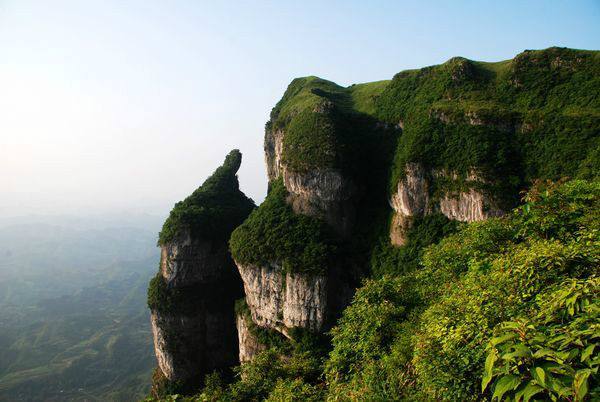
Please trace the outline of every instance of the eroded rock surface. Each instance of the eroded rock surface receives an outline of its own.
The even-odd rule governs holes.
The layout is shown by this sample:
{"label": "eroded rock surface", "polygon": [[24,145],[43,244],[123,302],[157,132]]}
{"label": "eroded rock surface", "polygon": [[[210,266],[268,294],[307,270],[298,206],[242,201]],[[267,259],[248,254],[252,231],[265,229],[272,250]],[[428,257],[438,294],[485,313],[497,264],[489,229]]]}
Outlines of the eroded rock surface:
{"label": "eroded rock surface", "polygon": [[[151,322],[158,367],[162,375],[157,375],[152,388],[156,398],[161,398],[159,379],[177,387],[176,392],[190,393],[201,387],[205,374],[226,369],[238,363],[238,343],[234,309],[235,300],[242,296],[242,284],[236,267],[229,253],[227,240],[232,230],[244,220],[255,206],[240,190],[236,174],[241,164],[241,153],[235,149],[226,158],[224,164],[195,191],[183,201],[177,203],[166,222],[160,235],[161,257],[159,272],[150,284],[148,303],[151,310]],[[165,392],[174,392],[173,387],[166,387]]]}
{"label": "eroded rock surface", "polygon": [[266,350],[267,347],[259,342],[250,329],[252,322],[248,322],[248,318],[243,313],[239,313],[236,318],[239,346],[239,359],[240,363],[250,362],[256,355],[262,351]]}
{"label": "eroded rock surface", "polygon": [[287,329],[297,327],[308,329],[317,332],[323,328],[328,314],[328,305],[327,290],[328,278],[324,275],[320,275],[304,273],[285,273],[278,265],[264,266],[245,265],[238,264],[238,268],[243,280],[247,303],[251,313],[252,319],[257,325],[278,330],[287,336]]}
{"label": "eroded rock surface", "polygon": [[199,283],[209,283],[218,281],[223,275],[224,267],[231,266],[231,259],[224,244],[215,249],[212,242],[202,239],[192,239],[188,230],[173,241],[169,242],[161,247],[161,257],[160,270],[168,286],[177,287],[190,286]]}
{"label": "eroded rock surface", "polygon": [[410,228],[415,217],[428,215],[434,212],[440,212],[448,218],[454,220],[469,222],[484,220],[488,218],[502,215],[503,211],[497,207],[496,201],[476,187],[486,182],[473,171],[467,175],[465,182],[467,189],[463,191],[446,192],[439,199],[433,200],[431,194],[431,187],[434,180],[455,181],[459,179],[457,173],[440,170],[427,171],[421,164],[413,163],[407,163],[405,170],[405,176],[399,181],[397,190],[390,199],[390,204],[394,211],[390,232],[390,240],[392,244],[400,246],[405,244],[407,232]]}
{"label": "eroded rock surface", "polygon": [[282,170],[283,170],[282,161],[283,141],[284,133],[282,129],[272,130],[267,129],[265,133],[264,149],[265,153],[265,159],[267,170],[268,180],[271,181],[275,180],[280,177]]}
{"label": "eroded rock surface", "polygon": [[323,170],[315,170],[304,173],[287,172],[284,168],[283,175],[283,182],[289,194],[287,202],[291,205],[294,212],[320,218],[326,222],[339,234],[343,236],[350,235],[356,214],[355,206],[357,190],[351,179],[346,178],[339,172],[333,169]]}

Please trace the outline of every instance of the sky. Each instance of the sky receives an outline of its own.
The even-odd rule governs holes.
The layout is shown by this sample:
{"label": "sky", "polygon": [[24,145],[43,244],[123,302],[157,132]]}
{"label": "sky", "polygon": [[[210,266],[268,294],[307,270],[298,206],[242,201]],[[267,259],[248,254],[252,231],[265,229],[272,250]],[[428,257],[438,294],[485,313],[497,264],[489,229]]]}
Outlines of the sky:
{"label": "sky", "polygon": [[342,85],[388,79],[401,70],[439,64],[456,55],[483,61],[507,60],[523,50],[560,46],[584,49],[600,49],[600,0],[590,1],[252,1],[136,1],[114,0],[92,1],[0,0],[0,217],[40,214],[84,214],[109,213],[166,215],[174,203],[191,193],[220,165],[227,152],[237,147],[244,155],[239,175],[242,190],[259,203],[264,198],[267,186],[262,142],[268,114],[294,77],[317,75]]}

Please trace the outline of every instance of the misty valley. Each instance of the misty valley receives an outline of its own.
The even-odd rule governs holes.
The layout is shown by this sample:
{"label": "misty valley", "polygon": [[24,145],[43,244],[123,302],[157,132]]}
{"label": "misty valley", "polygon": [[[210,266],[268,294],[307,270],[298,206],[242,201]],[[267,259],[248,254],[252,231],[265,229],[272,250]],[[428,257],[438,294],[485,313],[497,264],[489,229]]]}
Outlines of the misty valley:
{"label": "misty valley", "polygon": [[0,401],[53,401],[76,400],[101,401],[128,401],[140,399],[149,392],[149,380],[154,363],[149,317],[146,305],[146,290],[158,257],[156,246],[157,218],[145,217],[129,222],[113,218],[34,217],[19,219],[20,223],[0,221],[0,332]]}

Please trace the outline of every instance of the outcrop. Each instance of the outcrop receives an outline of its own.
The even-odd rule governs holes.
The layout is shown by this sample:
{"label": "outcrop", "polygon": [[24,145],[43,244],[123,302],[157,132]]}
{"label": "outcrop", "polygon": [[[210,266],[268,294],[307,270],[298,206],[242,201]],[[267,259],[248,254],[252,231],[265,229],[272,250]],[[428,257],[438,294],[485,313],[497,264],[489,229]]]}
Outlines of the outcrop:
{"label": "outcrop", "polygon": [[298,327],[317,332],[322,329],[326,319],[327,311],[327,277],[323,274],[311,274],[284,272],[280,266],[274,265],[256,266],[237,264],[243,281],[247,305],[250,310],[252,319],[257,325],[274,329],[279,331],[286,335],[288,329]]}
{"label": "outcrop", "polygon": [[227,246],[227,240],[231,231],[253,210],[253,202],[240,192],[236,174],[241,162],[241,154],[236,149],[228,155],[224,163],[203,185],[184,201],[177,203],[166,222],[160,235],[161,257],[159,272],[151,283],[149,290],[149,302],[155,350],[159,370],[165,384],[154,384],[154,396],[160,396],[161,388],[188,391],[199,387],[205,375],[216,370],[224,370],[238,363],[238,347],[234,309],[235,300],[242,295],[241,282]]}
{"label": "outcrop", "polygon": [[242,312],[238,312],[236,315],[236,323],[238,335],[239,349],[239,360],[241,364],[249,362],[259,353],[267,349],[267,346],[260,342],[257,336],[253,333],[251,329],[253,325],[252,319]]}
{"label": "outcrop", "polygon": [[[391,196],[390,203],[393,213],[390,231],[390,242],[398,247],[406,243],[406,235],[415,218],[429,215],[438,211],[449,219],[465,222],[481,221],[491,217],[501,216],[503,212],[498,206],[498,202],[488,193],[484,192],[485,180],[481,179],[472,169],[462,181],[456,173],[433,169],[425,169],[421,163],[408,163],[405,168],[404,176],[398,181],[397,189]],[[432,188],[437,185],[437,194],[432,194]],[[458,186],[448,185],[456,182]],[[444,185],[451,188],[443,188]]]}

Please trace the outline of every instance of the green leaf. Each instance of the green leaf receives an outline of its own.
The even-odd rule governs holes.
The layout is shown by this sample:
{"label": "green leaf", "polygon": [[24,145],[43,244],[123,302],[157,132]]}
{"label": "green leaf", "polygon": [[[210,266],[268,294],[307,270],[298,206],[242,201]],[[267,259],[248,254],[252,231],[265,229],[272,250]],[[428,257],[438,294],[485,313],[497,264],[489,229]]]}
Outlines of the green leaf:
{"label": "green leaf", "polygon": [[487,386],[492,378],[492,372],[494,364],[497,360],[497,355],[495,350],[491,352],[490,352],[487,357],[485,363],[484,374],[482,380],[481,386],[482,388],[482,393],[487,387]]}
{"label": "green leaf", "polygon": [[508,340],[513,339],[517,337],[517,334],[511,333],[509,334],[508,334],[493,338],[490,340],[490,344],[491,346],[495,346]]}
{"label": "green leaf", "polygon": [[507,360],[512,359],[516,357],[520,357],[531,356],[531,353],[532,354],[530,349],[521,344],[522,345],[516,345],[513,352],[507,353],[502,356],[502,360]]}
{"label": "green leaf", "polygon": [[545,371],[540,367],[535,367],[533,371],[532,369],[532,374],[534,378],[540,385],[545,386],[546,386],[545,377],[546,379]]}
{"label": "green leaf", "polygon": [[581,357],[581,362],[584,362],[592,353],[595,347],[595,344],[591,344],[585,348],[582,352]]}
{"label": "green leaf", "polygon": [[531,397],[536,394],[544,390],[543,389],[543,388],[538,385],[537,385],[530,381],[525,387],[516,394],[515,395],[515,400],[519,401],[522,397],[523,398],[523,402],[528,402]]}
{"label": "green leaf", "polygon": [[499,379],[495,386],[494,393],[491,399],[498,398],[499,401],[501,401],[504,394],[509,391],[513,390],[518,387],[520,382],[520,378],[514,375],[506,375]]}
{"label": "green leaf", "polygon": [[575,375],[573,382],[573,387],[575,392],[576,400],[583,400],[588,391],[588,386],[587,382],[590,374],[590,370],[579,370]]}

